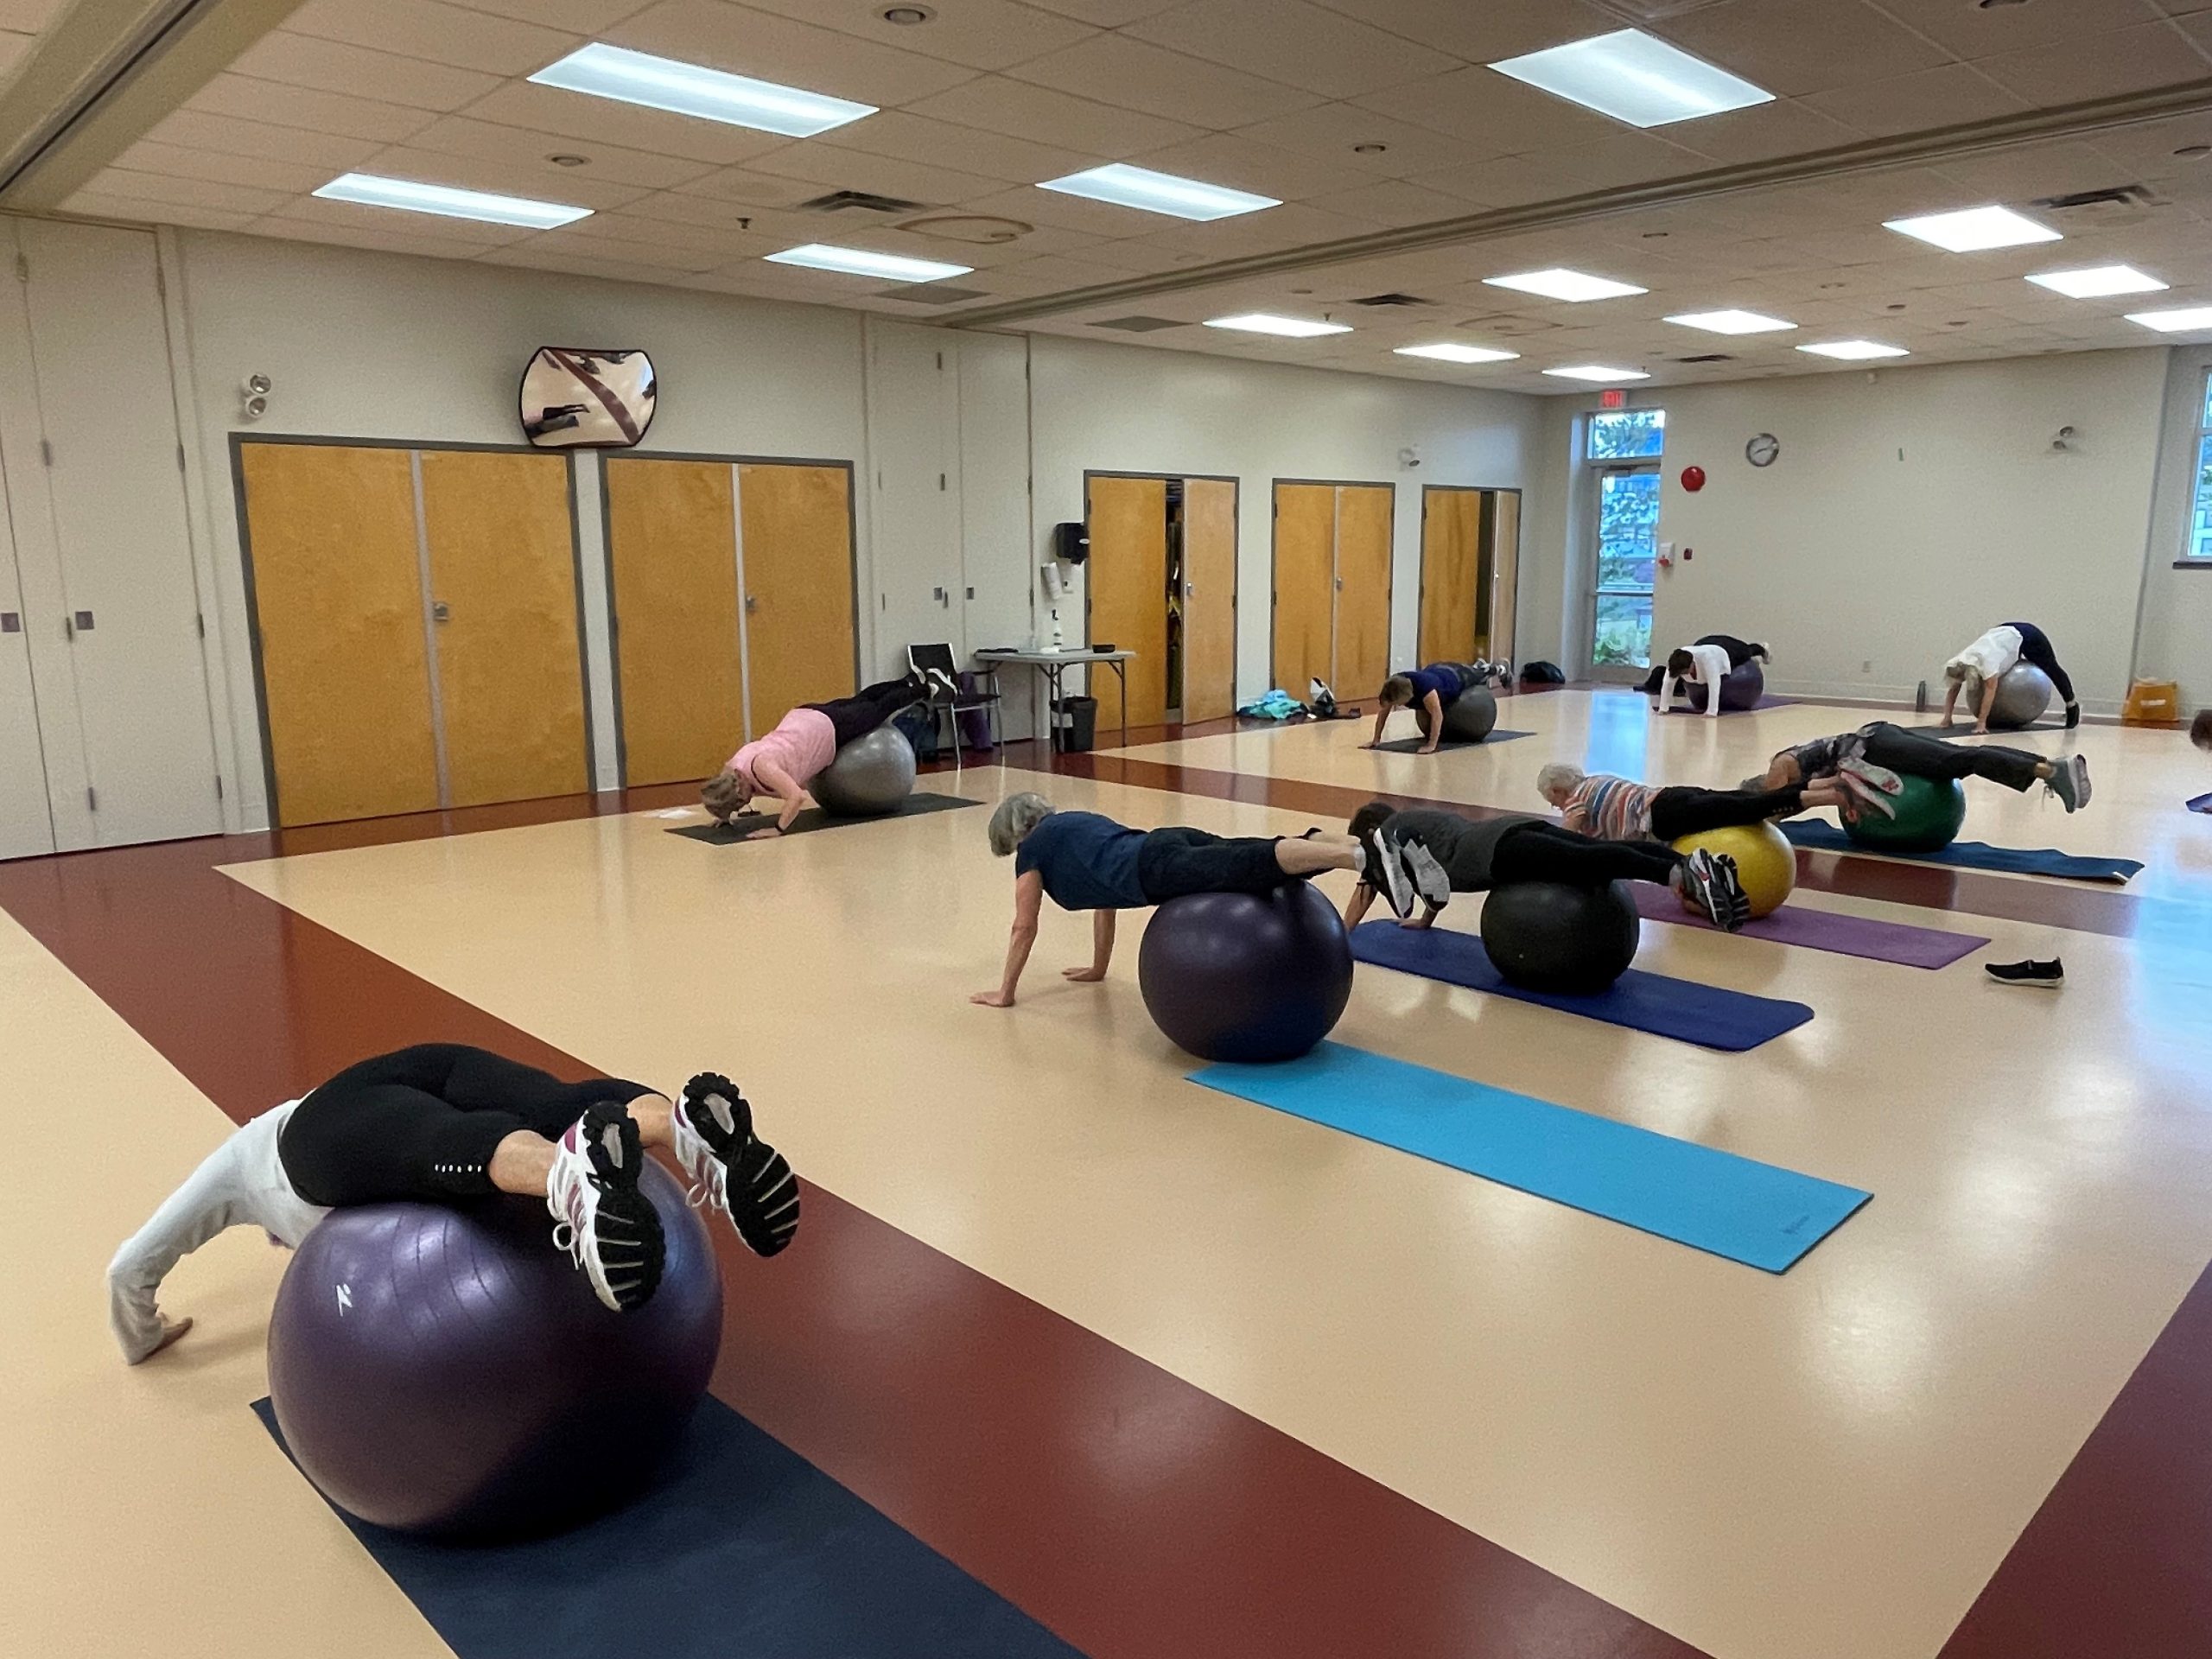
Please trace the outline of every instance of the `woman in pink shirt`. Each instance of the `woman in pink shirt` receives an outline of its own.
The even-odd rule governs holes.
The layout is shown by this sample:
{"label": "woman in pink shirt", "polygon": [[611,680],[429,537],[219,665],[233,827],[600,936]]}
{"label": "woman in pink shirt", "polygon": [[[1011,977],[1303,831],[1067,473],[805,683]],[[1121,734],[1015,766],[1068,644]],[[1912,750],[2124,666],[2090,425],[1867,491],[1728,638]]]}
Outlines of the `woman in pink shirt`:
{"label": "woman in pink shirt", "polygon": [[853,696],[794,708],[768,733],[741,747],[721,772],[702,787],[702,799],[711,815],[725,824],[747,810],[753,798],[771,794],[781,804],[777,823],[752,831],[749,839],[782,835],[805,804],[807,785],[831,763],[842,746],[881,727],[896,713],[928,696],[928,684],[918,671],[901,679],[870,685]]}

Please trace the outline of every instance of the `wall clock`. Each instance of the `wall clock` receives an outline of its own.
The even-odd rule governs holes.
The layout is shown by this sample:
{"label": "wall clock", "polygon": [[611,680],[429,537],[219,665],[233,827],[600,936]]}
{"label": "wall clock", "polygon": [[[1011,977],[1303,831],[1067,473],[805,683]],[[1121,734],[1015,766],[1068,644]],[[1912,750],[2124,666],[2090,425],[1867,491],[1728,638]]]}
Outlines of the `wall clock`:
{"label": "wall clock", "polygon": [[1763,467],[1771,465],[1779,457],[1780,447],[1777,438],[1769,433],[1761,433],[1751,437],[1745,447],[1745,457],[1753,467]]}

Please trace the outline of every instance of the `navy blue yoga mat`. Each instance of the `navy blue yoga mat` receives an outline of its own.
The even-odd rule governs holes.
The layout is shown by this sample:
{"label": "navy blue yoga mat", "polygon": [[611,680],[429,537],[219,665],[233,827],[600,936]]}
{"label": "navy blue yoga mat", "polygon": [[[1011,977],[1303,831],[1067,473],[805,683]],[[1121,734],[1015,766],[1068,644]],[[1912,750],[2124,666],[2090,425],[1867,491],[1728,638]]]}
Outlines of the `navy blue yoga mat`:
{"label": "navy blue yoga mat", "polygon": [[1277,1065],[1212,1065],[1192,1076],[1200,1084],[1771,1273],[1785,1271],[1869,1199],[1871,1193],[1356,1048],[1326,1042],[1300,1060]]}
{"label": "navy blue yoga mat", "polygon": [[1563,995],[1530,990],[1506,982],[1492,964],[1478,936],[1448,929],[1408,930],[1387,922],[1368,922],[1353,930],[1351,939],[1354,957],[1361,961],[1726,1052],[1749,1051],[1812,1020],[1815,1010],[1803,1003],[1764,998],[1630,968],[1609,990],[1592,995]]}
{"label": "navy blue yoga mat", "polygon": [[[435,1544],[340,1517],[460,1659],[556,1659],[562,1656],[766,1656],[791,1659],[1082,1659],[1070,1645],[717,1400],[703,1402],[664,1480],[628,1508],[562,1535],[517,1543],[475,1547]],[[282,1446],[269,1400],[252,1408]]]}
{"label": "navy blue yoga mat", "polygon": [[2145,868],[2139,861],[2064,854],[2055,849],[2007,849],[1975,842],[1955,842],[1936,853],[1915,855],[1865,847],[1852,840],[1840,827],[1821,819],[1802,818],[1783,822],[1780,826],[1792,843],[1809,849],[1889,857],[2010,874],[2123,883]]}

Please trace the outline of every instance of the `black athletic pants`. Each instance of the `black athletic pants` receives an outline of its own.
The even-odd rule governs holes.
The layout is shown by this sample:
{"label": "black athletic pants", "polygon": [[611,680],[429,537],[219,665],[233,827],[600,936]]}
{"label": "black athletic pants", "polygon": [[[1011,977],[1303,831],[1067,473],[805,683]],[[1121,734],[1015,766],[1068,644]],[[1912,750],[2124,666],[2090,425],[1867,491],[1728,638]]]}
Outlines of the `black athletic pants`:
{"label": "black athletic pants", "polygon": [[1997,746],[1949,742],[1882,721],[1864,728],[1863,755],[1867,760],[1904,774],[1938,779],[1980,777],[2018,791],[2025,791],[2037,780],[2042,758],[2033,753]]}
{"label": "black athletic pants", "polygon": [[300,1196],[315,1205],[337,1206],[406,1200],[435,1202],[493,1192],[486,1167],[500,1141],[523,1129],[555,1141],[589,1106],[602,1103],[622,1104],[655,1091],[635,1083],[601,1078],[573,1084],[495,1053],[461,1045],[429,1043],[359,1061],[315,1089],[296,1108],[284,1127],[278,1150],[287,1175]]}
{"label": "black athletic pants", "polygon": [[2066,708],[2071,710],[2078,705],[2071,679],[2059,663],[2048,637],[2037,625],[2015,620],[2007,625],[2019,632],[2022,639],[2021,660],[2038,668],[2050,678]]}
{"label": "black athletic pants", "polygon": [[1147,902],[1157,906],[1176,898],[1217,891],[1266,894],[1291,879],[1275,860],[1275,838],[1224,838],[1192,827],[1174,826],[1147,831],[1138,854],[1137,879]]}
{"label": "black athletic pants", "polygon": [[[1752,645],[1732,636],[1722,634],[1708,634],[1691,642],[1694,645],[1718,645],[1726,652],[1732,671],[1753,659],[1758,654]],[[1657,696],[1662,688],[1665,673],[1665,663],[1655,664],[1640,690],[1644,696]]]}
{"label": "black athletic pants", "polygon": [[1802,784],[1769,791],[1722,791],[1677,786],[1661,790],[1651,804],[1650,834],[1658,841],[1669,842],[1683,836],[1715,829],[1754,823],[1777,817],[1794,816],[1803,810]]}
{"label": "black athletic pants", "polygon": [[806,705],[830,716],[836,744],[839,747],[880,728],[906,707],[922,700],[924,694],[911,677],[868,686],[852,696]]}
{"label": "black athletic pants", "polygon": [[1592,840],[1548,822],[1515,826],[1498,839],[1491,857],[1492,886],[1540,880],[1594,888],[1618,880],[1669,884],[1681,862],[1680,855],[1657,844]]}

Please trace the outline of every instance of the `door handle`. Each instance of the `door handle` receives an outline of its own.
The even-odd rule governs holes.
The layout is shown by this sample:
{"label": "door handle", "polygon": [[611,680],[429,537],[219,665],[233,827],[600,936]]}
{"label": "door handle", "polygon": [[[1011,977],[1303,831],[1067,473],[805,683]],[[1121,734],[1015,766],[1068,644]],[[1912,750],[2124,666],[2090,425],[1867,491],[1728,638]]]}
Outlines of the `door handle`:
{"label": "door handle", "polygon": [[758,607],[757,595],[748,594],[745,598],[744,606],[745,613],[748,615],[756,613]]}
{"label": "door handle", "polygon": [[449,605],[446,601],[434,600],[431,609],[434,621],[440,623],[448,622],[451,619]]}

